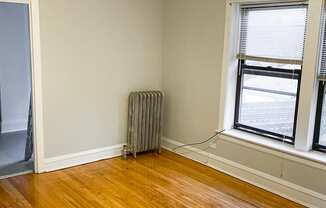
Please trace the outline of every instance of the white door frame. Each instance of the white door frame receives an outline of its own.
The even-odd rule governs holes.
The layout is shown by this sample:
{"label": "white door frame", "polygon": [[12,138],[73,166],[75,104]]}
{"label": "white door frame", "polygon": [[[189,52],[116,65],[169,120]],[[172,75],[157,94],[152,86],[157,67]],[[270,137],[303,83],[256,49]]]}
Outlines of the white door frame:
{"label": "white door frame", "polygon": [[31,86],[32,98],[33,124],[33,131],[34,135],[33,139],[34,147],[34,168],[36,173],[40,173],[44,171],[43,169],[42,171],[44,155],[43,136],[43,113],[42,86],[41,53],[40,31],[39,10],[39,0],[0,0],[0,2],[16,3],[27,4],[29,9],[29,19],[30,37],[31,59],[31,77],[32,82]]}

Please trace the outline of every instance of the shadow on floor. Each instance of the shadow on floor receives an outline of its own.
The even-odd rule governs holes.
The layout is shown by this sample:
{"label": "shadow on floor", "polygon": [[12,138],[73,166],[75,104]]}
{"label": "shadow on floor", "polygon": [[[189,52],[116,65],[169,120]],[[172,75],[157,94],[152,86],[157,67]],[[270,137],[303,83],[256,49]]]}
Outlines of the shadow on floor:
{"label": "shadow on floor", "polygon": [[9,176],[16,175],[33,171],[33,161],[24,161],[25,145],[26,145],[27,131],[21,131],[15,132],[5,133],[1,135],[0,140],[0,179],[4,176]]}

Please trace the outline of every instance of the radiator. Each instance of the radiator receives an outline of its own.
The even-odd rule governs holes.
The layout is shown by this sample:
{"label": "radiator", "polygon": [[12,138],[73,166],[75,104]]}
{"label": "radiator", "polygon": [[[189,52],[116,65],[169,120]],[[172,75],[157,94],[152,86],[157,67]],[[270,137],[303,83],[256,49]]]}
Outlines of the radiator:
{"label": "radiator", "polygon": [[142,92],[132,92],[129,96],[128,119],[127,142],[127,147],[129,152],[131,152],[135,158],[137,153],[142,152],[153,150],[160,152],[161,139],[162,135],[163,107],[163,93],[159,91],[144,91]]}

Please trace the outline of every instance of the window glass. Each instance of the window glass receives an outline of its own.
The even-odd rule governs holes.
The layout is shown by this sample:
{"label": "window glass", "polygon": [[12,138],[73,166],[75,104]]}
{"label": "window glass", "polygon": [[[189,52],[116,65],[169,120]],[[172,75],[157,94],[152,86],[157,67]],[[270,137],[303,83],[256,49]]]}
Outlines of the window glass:
{"label": "window glass", "polygon": [[325,88],[323,94],[324,92],[322,107],[321,116],[320,127],[319,140],[319,144],[325,146],[326,146],[326,98],[325,94],[326,94]]}
{"label": "window glass", "polygon": [[239,121],[241,124],[287,136],[292,137],[293,131],[296,103],[296,96],[298,81],[294,79],[291,79],[257,75],[243,74],[243,84],[241,98],[239,117]]}

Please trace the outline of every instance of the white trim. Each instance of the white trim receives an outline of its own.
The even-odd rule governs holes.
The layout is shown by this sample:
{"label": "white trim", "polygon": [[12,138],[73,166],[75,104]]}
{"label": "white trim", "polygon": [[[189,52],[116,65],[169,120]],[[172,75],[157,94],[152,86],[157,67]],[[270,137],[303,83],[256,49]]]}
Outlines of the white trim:
{"label": "white trim", "polygon": [[40,28],[39,5],[39,0],[30,0],[29,5],[30,32],[31,44],[31,50],[32,80],[32,88],[33,98],[32,103],[33,109],[34,147],[35,162],[34,163],[36,173],[40,173],[40,168],[43,164],[44,154],[43,135],[44,137],[43,128],[43,107],[42,84],[42,72],[41,49]]}
{"label": "white trim", "polygon": [[112,146],[97,149],[80,152],[78,153],[68,154],[56,157],[48,158],[44,159],[44,161],[43,165],[40,169],[39,171],[42,172],[46,172],[58,170],[71,167],[89,163],[105,159],[116,157],[121,155],[123,144],[120,144]]}
{"label": "white trim", "polygon": [[[225,8],[226,13],[225,18],[224,46],[223,53],[221,79],[220,89],[219,112],[219,125],[218,129],[228,129],[232,128],[234,119],[235,98],[237,73],[237,67],[238,63],[236,57],[238,52],[239,42],[239,9],[238,5],[231,5],[229,0],[227,2]],[[229,84],[233,82],[235,84]]]}
{"label": "white trim", "polygon": [[309,2],[308,10],[306,38],[305,42],[303,63],[302,74],[300,90],[298,111],[297,120],[297,125],[295,135],[295,148],[298,150],[307,151],[311,150],[313,141],[314,129],[316,107],[317,95],[317,69],[319,65],[319,59],[320,55],[319,50],[320,46],[321,22],[322,11],[323,5],[323,0],[314,0]]}
{"label": "white trim", "polygon": [[[196,148],[190,147],[184,147],[187,151],[186,153],[176,152],[181,155],[196,161],[232,176],[259,187],[301,204],[309,207],[313,207],[317,208],[326,207],[326,195],[321,194],[306,188],[273,176],[267,174],[257,170],[253,169],[232,161],[207,152],[201,150]],[[179,142],[165,138],[163,141],[163,147],[170,150],[174,147],[179,146],[184,144]]]}

